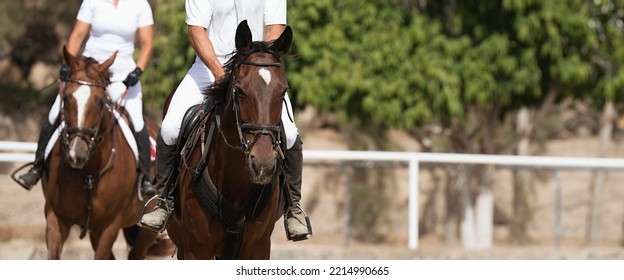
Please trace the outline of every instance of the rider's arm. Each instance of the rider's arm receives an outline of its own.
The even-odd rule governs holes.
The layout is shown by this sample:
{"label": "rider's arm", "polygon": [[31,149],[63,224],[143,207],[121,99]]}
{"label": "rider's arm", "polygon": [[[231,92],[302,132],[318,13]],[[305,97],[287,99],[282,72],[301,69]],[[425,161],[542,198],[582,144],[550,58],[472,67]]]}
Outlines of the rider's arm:
{"label": "rider's arm", "polygon": [[68,41],[66,46],[69,53],[76,57],[86,37],[90,31],[91,26],[90,24],[80,20],[76,20],[75,26],[70,34]]}
{"label": "rider's arm", "polygon": [[267,41],[271,41],[277,39],[282,33],[285,30],[286,26],[285,24],[273,24],[269,25],[265,25],[265,36],[264,40]]}
{"label": "rider's arm", "polygon": [[287,21],[286,19],[287,15],[287,0],[266,0],[264,8],[264,23],[265,21],[264,40],[267,41],[272,41],[278,38],[282,33],[285,30]]}
{"label": "rider's arm", "polygon": [[216,80],[219,80],[224,74],[223,66],[217,57],[213,46],[208,36],[204,27],[192,25],[188,25],[188,31],[189,41],[199,57],[202,61],[210,70],[214,76]]}
{"label": "rider's arm", "polygon": [[140,51],[139,56],[137,62],[137,66],[143,71],[145,71],[146,67],[150,60],[152,55],[153,47],[153,36],[154,32],[153,29],[153,25],[148,25],[139,28],[138,31],[140,43]]}

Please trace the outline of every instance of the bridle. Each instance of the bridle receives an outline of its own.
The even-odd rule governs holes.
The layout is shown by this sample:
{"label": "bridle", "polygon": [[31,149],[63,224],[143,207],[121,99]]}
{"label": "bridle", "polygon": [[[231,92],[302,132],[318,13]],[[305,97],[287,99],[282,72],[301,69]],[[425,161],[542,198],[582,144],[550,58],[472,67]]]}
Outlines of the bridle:
{"label": "bridle", "polygon": [[[72,127],[66,124],[62,129],[61,134],[63,150],[66,151],[69,149],[69,141],[77,137],[81,138],[88,144],[87,155],[88,158],[102,140],[103,136],[100,133],[100,127],[106,111],[112,112],[112,108],[110,99],[108,95],[104,95],[108,98],[103,100],[98,98],[101,110],[95,127]],[[101,88],[106,92],[106,84],[101,83],[92,82],[70,78],[63,82],[63,90],[61,91],[62,97],[67,95],[67,88],[66,83],[71,82],[91,87],[96,87]],[[63,109],[61,107],[61,115],[64,119]],[[69,156],[65,153],[67,158]]]}
{"label": "bridle", "polygon": [[[220,116],[218,113],[215,114],[218,130],[227,146],[242,151],[247,157],[258,140],[260,136],[267,135],[271,138],[272,146],[272,150],[277,150],[280,154],[284,154],[281,150],[281,132],[279,122],[276,124],[262,124],[247,122],[249,123],[241,123],[240,116],[240,110],[238,104],[235,87],[236,77],[234,74],[227,91],[232,95],[232,101],[236,125],[240,143],[239,145],[233,145],[229,143],[222,130]],[[248,61],[242,61],[237,63],[234,67],[239,68],[242,64],[263,67],[282,67],[280,62],[271,63]],[[244,137],[244,134],[253,134],[253,141],[248,140]]]}

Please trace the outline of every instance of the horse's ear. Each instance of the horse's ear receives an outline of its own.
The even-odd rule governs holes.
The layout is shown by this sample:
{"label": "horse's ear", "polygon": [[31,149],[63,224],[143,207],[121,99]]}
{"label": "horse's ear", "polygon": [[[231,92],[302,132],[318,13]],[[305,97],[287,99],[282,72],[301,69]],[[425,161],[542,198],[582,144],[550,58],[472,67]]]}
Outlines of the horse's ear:
{"label": "horse's ear", "polygon": [[118,52],[119,51],[115,51],[108,59],[101,64],[100,64],[99,68],[100,72],[107,70],[113,63],[115,59]]}
{"label": "horse's ear", "polygon": [[292,30],[290,26],[286,26],[285,30],[282,33],[278,38],[273,41],[270,47],[277,56],[280,57],[286,54],[290,51],[292,43],[293,38],[293,34]]}
{"label": "horse's ear", "polygon": [[238,52],[243,52],[247,50],[251,47],[252,41],[252,36],[251,31],[248,25],[247,20],[244,20],[238,25],[235,38],[235,45]]}
{"label": "horse's ear", "polygon": [[64,59],[67,65],[73,66],[71,65],[75,62],[75,58],[67,49],[66,45],[64,45],[63,48],[63,53]]}

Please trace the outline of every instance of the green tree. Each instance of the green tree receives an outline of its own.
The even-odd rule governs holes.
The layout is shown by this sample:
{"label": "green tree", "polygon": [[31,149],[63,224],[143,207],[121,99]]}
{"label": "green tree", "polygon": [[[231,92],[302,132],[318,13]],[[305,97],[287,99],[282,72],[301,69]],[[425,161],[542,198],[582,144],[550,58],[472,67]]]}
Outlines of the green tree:
{"label": "green tree", "polygon": [[184,1],[159,1],[159,3],[153,6],[154,11],[155,29],[154,47],[153,58],[150,63],[148,70],[142,78],[143,89],[147,106],[160,109],[169,93],[174,90],[177,85],[182,79],[190,67],[196,55],[188,40],[187,33],[187,26],[185,22],[185,16]]}
{"label": "green tree", "polygon": [[[624,24],[624,1],[613,0],[611,1],[592,1],[587,4],[590,17],[589,26],[594,30],[597,40],[594,54],[592,53],[591,60],[594,66],[594,77],[596,86],[592,89],[586,97],[597,112],[602,109],[601,127],[599,135],[600,139],[600,146],[597,152],[598,156],[603,157],[608,155],[612,135],[617,114],[621,109],[622,102],[624,98],[621,93],[624,89],[624,69],[620,66],[624,61],[624,50],[620,47],[624,42],[623,28]],[[598,192],[599,194],[605,179],[605,174],[601,172],[593,172],[589,190],[589,209],[587,217],[586,238],[587,244],[591,245],[596,238],[597,218],[601,210]]]}
{"label": "green tree", "polygon": [[[445,133],[433,135],[439,144],[433,150],[450,152],[498,154],[511,152],[519,140],[503,130],[505,117],[523,108],[537,108],[531,127],[558,101],[570,96],[581,96],[591,87],[592,65],[589,58],[596,39],[588,24],[587,5],[583,0],[541,1],[534,0],[438,1],[312,1],[301,0],[290,4],[289,20],[296,31],[295,48],[298,59],[289,64],[289,78],[298,104],[310,104],[327,111],[335,112],[346,118],[360,119],[362,124],[379,123],[383,126],[403,129],[418,137],[431,134],[420,128],[427,124],[439,124]],[[465,182],[476,182],[474,195],[491,193],[491,169],[486,168]],[[460,200],[474,204],[475,198]]]}

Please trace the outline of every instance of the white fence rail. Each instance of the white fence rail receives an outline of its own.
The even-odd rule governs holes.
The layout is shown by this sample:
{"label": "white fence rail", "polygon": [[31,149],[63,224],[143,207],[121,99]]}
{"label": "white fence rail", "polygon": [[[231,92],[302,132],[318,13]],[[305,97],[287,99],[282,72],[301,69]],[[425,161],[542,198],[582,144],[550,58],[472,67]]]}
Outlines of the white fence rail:
{"label": "white fence rail", "polygon": [[29,162],[34,160],[34,153],[37,147],[37,143],[27,142],[3,141],[0,141],[0,162]]}
{"label": "white fence rail", "polygon": [[[408,247],[415,250],[418,246],[418,223],[419,211],[418,207],[419,195],[419,175],[420,163],[433,163],[440,164],[444,163],[461,164],[488,165],[558,170],[567,169],[614,171],[624,170],[624,159],[604,158],[574,157],[519,156],[507,155],[454,154],[448,153],[389,152],[365,151],[332,151],[304,150],[304,161],[371,161],[404,162],[409,163],[409,186]],[[560,218],[556,226],[558,235],[561,231]],[[557,236],[557,244],[561,237]],[[561,188],[559,183],[556,188]],[[560,195],[560,189],[556,192]]]}
{"label": "white fence rail", "polygon": [[[362,151],[315,150],[304,150],[304,162],[331,162],[335,163],[352,161],[361,162],[405,162],[409,164],[409,180],[408,184],[409,192],[408,243],[409,248],[414,249],[418,248],[418,223],[419,211],[418,207],[419,195],[419,175],[420,163],[429,163],[442,164],[446,163],[457,164],[489,165],[557,170],[566,169],[615,171],[624,170],[624,159],[606,158],[576,157],[517,156],[507,155],[489,155],[467,154],[436,153],[397,152]],[[34,160],[35,143],[0,141],[0,162],[25,162]],[[23,153],[13,153],[17,151]]]}

